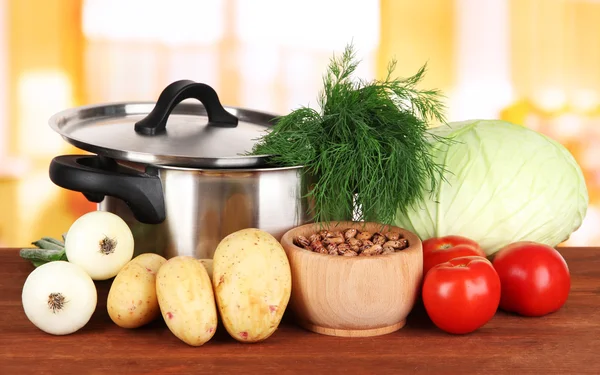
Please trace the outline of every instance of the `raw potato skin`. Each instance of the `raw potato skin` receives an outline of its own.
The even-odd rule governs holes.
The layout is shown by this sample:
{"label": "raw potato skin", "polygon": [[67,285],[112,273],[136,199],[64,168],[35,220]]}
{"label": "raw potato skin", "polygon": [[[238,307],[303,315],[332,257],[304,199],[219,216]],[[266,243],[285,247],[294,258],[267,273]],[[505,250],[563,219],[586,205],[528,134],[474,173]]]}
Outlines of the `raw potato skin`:
{"label": "raw potato skin", "polygon": [[115,278],[110,289],[107,300],[107,308],[109,316],[114,323],[123,328],[137,328],[147,324],[160,316],[160,310],[156,293],[156,275],[159,269],[167,260],[160,255],[147,253],[148,254],[142,254],[133,259],[122,268]]}
{"label": "raw potato skin", "polygon": [[217,313],[212,286],[208,273],[203,265],[198,259],[187,256],[178,256],[168,260],[158,271],[156,283],[156,290],[161,313],[170,331],[181,340],[191,346],[201,346],[210,340],[215,334],[217,327]]}
{"label": "raw potato skin", "polygon": [[212,282],[213,266],[213,259],[200,259],[200,261],[206,269],[211,280]]}
{"label": "raw potato skin", "polygon": [[223,324],[230,335],[239,342],[252,343],[263,341],[272,335],[278,327],[290,298],[291,290],[291,271],[287,256],[281,244],[269,233],[250,227],[233,233],[223,239],[216,249],[213,260],[213,283],[217,304]]}

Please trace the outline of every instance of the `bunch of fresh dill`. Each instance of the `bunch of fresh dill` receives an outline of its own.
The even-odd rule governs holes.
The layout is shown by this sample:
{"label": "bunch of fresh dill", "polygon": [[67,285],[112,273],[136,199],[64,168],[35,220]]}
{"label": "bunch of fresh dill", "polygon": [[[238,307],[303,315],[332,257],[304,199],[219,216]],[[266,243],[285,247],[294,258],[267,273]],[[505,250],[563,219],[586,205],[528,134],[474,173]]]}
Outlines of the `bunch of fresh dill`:
{"label": "bunch of fresh dill", "polygon": [[305,177],[313,182],[307,196],[314,205],[314,220],[319,221],[344,220],[360,220],[391,224],[398,211],[421,199],[426,187],[434,190],[443,174],[443,166],[435,163],[430,153],[430,143],[427,138],[428,120],[433,119],[445,123],[443,114],[444,106],[440,100],[441,94],[436,90],[420,90],[415,87],[425,73],[425,65],[414,76],[404,79],[391,78],[396,65],[395,59],[390,62],[386,79],[369,82],[351,79],[358,65],[352,44],[349,44],[339,59],[334,55],[323,78],[324,86],[318,98],[319,111],[308,107],[301,107],[277,119],[270,131],[259,139],[251,153],[255,155],[273,155],[270,161],[279,166],[304,166]]}

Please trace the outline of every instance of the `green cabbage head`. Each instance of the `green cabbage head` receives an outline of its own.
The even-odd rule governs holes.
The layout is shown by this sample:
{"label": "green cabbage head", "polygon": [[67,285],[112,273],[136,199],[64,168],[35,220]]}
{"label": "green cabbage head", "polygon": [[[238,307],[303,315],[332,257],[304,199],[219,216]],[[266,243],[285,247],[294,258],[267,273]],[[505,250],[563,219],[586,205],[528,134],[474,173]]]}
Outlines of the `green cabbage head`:
{"label": "green cabbage head", "polygon": [[444,175],[446,180],[439,183],[436,191],[424,193],[425,199],[418,202],[404,213],[399,210],[394,224],[412,231],[422,239],[450,235],[461,235],[479,242],[486,254],[491,255],[509,243],[523,240],[539,242],[553,247],[568,239],[571,234],[580,227],[587,210],[589,198],[582,171],[573,157],[564,146],[546,136],[528,128],[499,120],[472,120],[452,123],[431,129],[430,133],[450,139],[450,142],[432,141],[434,158],[448,170]]}

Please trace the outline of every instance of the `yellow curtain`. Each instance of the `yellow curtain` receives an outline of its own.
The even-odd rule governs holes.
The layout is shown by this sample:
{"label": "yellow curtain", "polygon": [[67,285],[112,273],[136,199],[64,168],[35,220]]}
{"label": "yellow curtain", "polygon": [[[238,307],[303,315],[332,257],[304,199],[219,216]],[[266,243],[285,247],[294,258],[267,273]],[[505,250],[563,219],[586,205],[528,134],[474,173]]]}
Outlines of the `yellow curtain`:
{"label": "yellow curtain", "polygon": [[388,62],[394,57],[398,62],[396,74],[400,76],[408,76],[414,74],[424,63],[428,62],[428,71],[422,83],[423,87],[433,87],[443,90],[449,90],[454,84],[453,54],[454,50],[454,0],[434,0],[412,1],[380,0],[380,20],[381,24],[380,43],[377,59],[377,76],[382,77],[386,74]]}
{"label": "yellow curtain", "polygon": [[[590,197],[590,207],[584,225],[571,239],[578,245],[598,243],[600,236],[595,229],[600,223],[600,184],[597,176],[600,169],[600,154],[597,145],[600,141],[600,134],[597,130],[600,123],[600,2],[593,0],[507,0],[507,15],[508,61],[510,69],[508,77],[513,97],[512,103],[500,110],[494,116],[535,129],[554,138],[570,150],[583,170]],[[398,58],[400,75],[408,75],[425,61],[430,61],[430,68],[422,87],[436,87],[450,95],[448,102],[452,101],[458,82],[458,72],[466,70],[457,55],[461,51],[459,44],[472,41],[457,39],[460,19],[457,14],[474,2],[467,0],[437,0],[409,1],[381,0],[381,46],[378,58],[378,76],[384,76],[387,61],[394,56]],[[465,108],[478,104],[460,103]],[[494,17],[493,13],[481,16]],[[473,42],[479,37],[473,34]]]}
{"label": "yellow curtain", "polygon": [[511,0],[511,37],[513,58],[512,63],[514,85],[519,98],[501,113],[502,118],[534,128],[556,139],[568,148],[580,165],[585,176],[590,200],[587,216],[581,229],[575,233],[567,244],[574,242],[578,245],[599,243],[600,235],[596,229],[600,223],[600,183],[597,177],[600,166],[600,155],[597,145],[600,141],[600,133],[596,130],[600,124],[600,2],[589,0]]}
{"label": "yellow curtain", "polygon": [[48,235],[59,237],[78,213],[88,210],[90,206],[79,193],[69,192],[54,185],[48,178],[48,164],[52,157],[72,150],[61,138],[50,130],[47,123],[49,115],[66,108],[85,102],[83,71],[83,36],[81,30],[81,0],[21,0],[7,2],[8,70],[8,122],[9,155],[17,157],[25,162],[26,167],[22,175],[11,178],[0,179],[0,205],[4,213],[0,217],[0,244],[15,246],[25,246],[37,238]]}

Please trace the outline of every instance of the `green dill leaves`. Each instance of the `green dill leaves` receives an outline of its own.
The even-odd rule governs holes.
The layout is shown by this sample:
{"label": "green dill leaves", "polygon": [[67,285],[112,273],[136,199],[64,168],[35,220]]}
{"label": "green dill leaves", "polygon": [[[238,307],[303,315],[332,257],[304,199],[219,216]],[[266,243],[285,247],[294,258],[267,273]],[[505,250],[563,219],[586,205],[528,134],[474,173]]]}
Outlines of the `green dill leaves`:
{"label": "green dill leaves", "polygon": [[427,137],[428,122],[433,120],[445,123],[440,91],[434,90],[420,90],[416,87],[425,74],[426,66],[422,67],[413,77],[401,79],[391,77],[397,62],[390,62],[386,79],[368,82],[351,78],[358,65],[352,45],[348,45],[340,57],[333,57],[323,78],[323,88],[318,96],[319,111],[308,107],[301,107],[284,116],[279,117],[269,133],[260,138],[251,153],[257,155],[273,155],[271,161],[278,166],[304,166],[304,173],[311,183],[308,196],[314,206],[313,216],[316,221],[346,220],[363,220],[391,224],[398,211],[402,212],[420,199],[426,188],[435,189],[443,173],[443,166],[434,163]]}

